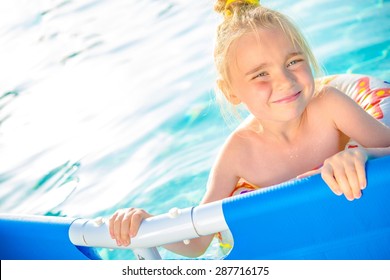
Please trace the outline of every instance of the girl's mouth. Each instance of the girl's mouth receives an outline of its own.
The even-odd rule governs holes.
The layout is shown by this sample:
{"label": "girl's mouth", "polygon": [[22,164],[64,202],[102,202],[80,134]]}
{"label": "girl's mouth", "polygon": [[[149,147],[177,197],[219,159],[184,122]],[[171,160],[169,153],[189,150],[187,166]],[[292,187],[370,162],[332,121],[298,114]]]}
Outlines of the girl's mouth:
{"label": "girl's mouth", "polygon": [[295,101],[300,96],[301,92],[302,91],[300,91],[296,93],[285,97],[275,101],[273,101],[273,103],[282,104],[289,103]]}

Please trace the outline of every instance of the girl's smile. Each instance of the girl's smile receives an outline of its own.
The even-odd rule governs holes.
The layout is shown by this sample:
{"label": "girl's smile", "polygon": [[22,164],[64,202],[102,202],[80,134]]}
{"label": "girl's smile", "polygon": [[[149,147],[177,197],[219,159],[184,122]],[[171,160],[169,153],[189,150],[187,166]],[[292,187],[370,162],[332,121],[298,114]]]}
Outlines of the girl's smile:
{"label": "girl's smile", "polygon": [[300,97],[301,93],[301,91],[298,92],[294,94],[290,95],[289,95],[283,98],[273,101],[272,102],[272,103],[283,104],[292,102],[296,100]]}

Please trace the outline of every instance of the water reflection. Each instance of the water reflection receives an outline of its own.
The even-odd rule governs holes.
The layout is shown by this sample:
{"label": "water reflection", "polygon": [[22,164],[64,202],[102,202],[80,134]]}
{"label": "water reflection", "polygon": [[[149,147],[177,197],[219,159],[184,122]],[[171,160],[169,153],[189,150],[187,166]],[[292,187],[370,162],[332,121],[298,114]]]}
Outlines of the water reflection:
{"label": "water reflection", "polygon": [[[185,207],[197,204],[204,193],[208,173],[214,159],[229,130],[221,117],[213,98],[214,74],[212,57],[214,32],[219,17],[212,12],[212,0],[190,1],[185,0],[157,1],[153,0],[135,1],[123,0],[101,1],[32,1],[19,0],[0,2],[0,212],[6,212],[91,217],[108,214],[118,207],[141,206],[154,213],[166,212],[173,207]],[[288,13],[308,35],[316,53],[329,73],[351,72],[371,74],[383,78],[389,78],[390,15],[389,3],[379,1],[324,1],[270,1],[264,4]]]}

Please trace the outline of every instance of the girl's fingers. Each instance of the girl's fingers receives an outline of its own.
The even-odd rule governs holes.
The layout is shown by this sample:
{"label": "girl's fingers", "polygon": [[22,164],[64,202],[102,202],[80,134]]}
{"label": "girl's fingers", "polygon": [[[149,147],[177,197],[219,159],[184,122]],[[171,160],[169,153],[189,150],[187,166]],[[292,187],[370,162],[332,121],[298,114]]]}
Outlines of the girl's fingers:
{"label": "girl's fingers", "polygon": [[118,214],[118,212],[116,212],[110,217],[109,222],[109,232],[112,239],[116,238],[115,237],[114,228],[114,222]]}
{"label": "girl's fingers", "polygon": [[361,197],[361,192],[359,180],[355,164],[353,163],[347,163],[344,167],[345,171],[344,172],[346,176],[347,180],[345,187],[348,191],[348,199],[352,200],[355,198],[357,199]]}
{"label": "girl's fingers", "polygon": [[341,191],[347,199],[351,201],[355,198],[352,187],[351,186],[347,176],[345,173],[343,173],[335,175],[337,181],[341,190]]}
{"label": "girl's fingers", "polygon": [[342,193],[338,183],[334,176],[334,174],[333,169],[331,165],[324,165],[321,170],[321,175],[323,179],[327,184],[332,191],[337,195],[341,195]]}
{"label": "girl's fingers", "polygon": [[122,209],[118,210],[110,217],[109,222],[109,230],[111,237],[116,240],[118,246],[128,246],[131,242],[131,238],[134,237],[137,233],[142,220],[151,216],[151,215],[141,209],[130,208],[128,209]]}
{"label": "girl's fingers", "polygon": [[[339,195],[344,194],[348,200],[353,200],[354,197],[350,183],[348,178],[346,169],[352,169],[349,167],[347,168],[343,162],[333,161],[332,162],[326,161],[323,168],[324,169],[323,176],[324,181],[326,182],[335,194]],[[351,171],[348,172],[351,173]]]}
{"label": "girl's fingers", "polygon": [[117,210],[110,218],[109,221],[109,230],[111,237],[112,238],[116,240],[118,246],[124,245],[126,243],[127,239],[122,237],[123,233],[127,231],[128,233],[128,228],[127,221],[125,218],[128,214],[135,210],[132,208],[128,209],[121,209]]}
{"label": "girl's fingers", "polygon": [[365,163],[367,159],[367,154],[365,150],[357,147],[356,149],[343,151],[333,156],[325,161],[321,173],[324,180],[329,186],[333,192],[339,195],[343,193],[348,200],[357,199],[361,197],[361,190],[365,188],[367,183],[365,169]]}
{"label": "girl's fingers", "polygon": [[144,211],[145,210],[139,209],[138,210],[134,212],[131,218],[130,235],[131,238],[136,236],[138,232],[139,227],[142,221],[146,218],[151,216]]}
{"label": "girl's fingers", "polygon": [[124,246],[128,246],[130,243],[131,242],[130,237],[130,232],[129,234],[131,223],[131,216],[134,211],[130,211],[125,214],[123,219],[122,221],[120,234],[121,238],[121,242]]}
{"label": "girl's fingers", "polygon": [[116,241],[118,246],[120,246],[122,245],[121,240],[121,230],[122,220],[124,215],[123,210],[118,210],[118,212],[115,219],[114,218],[113,224],[114,238]]}
{"label": "girl's fingers", "polygon": [[367,184],[366,173],[365,169],[365,165],[366,159],[362,159],[364,160],[358,160],[355,164],[355,166],[357,174],[359,184],[359,188],[362,190],[366,188]]}

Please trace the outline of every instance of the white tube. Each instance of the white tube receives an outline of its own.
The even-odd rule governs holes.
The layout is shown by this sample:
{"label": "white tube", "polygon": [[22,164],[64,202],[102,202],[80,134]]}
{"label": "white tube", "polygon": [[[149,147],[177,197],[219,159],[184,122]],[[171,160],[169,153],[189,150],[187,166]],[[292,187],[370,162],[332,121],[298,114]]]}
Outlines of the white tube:
{"label": "white tube", "polygon": [[222,201],[218,201],[193,208],[180,209],[174,208],[169,213],[152,217],[144,220],[141,224],[136,237],[131,239],[131,243],[128,247],[118,246],[109,234],[108,224],[103,219],[97,220],[77,219],[71,225],[69,231],[69,238],[73,244],[81,246],[128,249],[145,248],[150,248],[181,241],[185,241],[204,235],[208,235],[228,229],[222,210]]}
{"label": "white tube", "polygon": [[202,236],[216,233],[222,231],[228,230],[228,226],[225,220],[222,207],[222,200],[217,201],[199,206],[194,208],[193,213],[193,223],[197,233]]}
{"label": "white tube", "polygon": [[187,208],[182,210],[177,209],[169,213],[152,217],[144,220],[141,224],[137,236],[131,239],[131,244],[126,247],[119,247],[109,234],[108,224],[104,221],[98,221],[82,219],[75,220],[70,227],[69,232],[69,237],[72,243],[76,245],[94,247],[117,248],[127,248],[131,249],[138,248],[149,248],[184,240],[199,237],[193,226],[192,219],[192,208]]}

